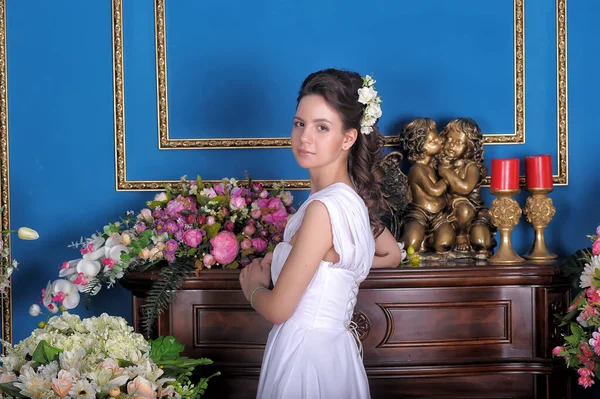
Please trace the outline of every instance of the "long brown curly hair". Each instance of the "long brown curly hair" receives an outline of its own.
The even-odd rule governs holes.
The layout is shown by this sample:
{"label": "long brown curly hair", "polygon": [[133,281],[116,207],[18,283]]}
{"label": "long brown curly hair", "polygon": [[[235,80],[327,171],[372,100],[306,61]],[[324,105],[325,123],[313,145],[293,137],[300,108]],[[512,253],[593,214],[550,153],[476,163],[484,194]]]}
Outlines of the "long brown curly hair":
{"label": "long brown curly hair", "polygon": [[376,239],[385,228],[382,218],[386,211],[387,205],[382,193],[381,184],[384,174],[381,164],[383,160],[382,148],[383,144],[383,138],[376,125],[370,134],[364,134],[360,133],[362,117],[366,106],[358,102],[358,90],[363,86],[363,79],[360,74],[350,71],[334,69],[326,69],[310,74],[302,83],[297,100],[298,104],[303,97],[313,94],[322,96],[330,106],[337,110],[343,122],[345,131],[354,128],[359,132],[356,141],[351,148],[348,159],[348,171],[357,192],[364,201],[368,209],[371,227]]}

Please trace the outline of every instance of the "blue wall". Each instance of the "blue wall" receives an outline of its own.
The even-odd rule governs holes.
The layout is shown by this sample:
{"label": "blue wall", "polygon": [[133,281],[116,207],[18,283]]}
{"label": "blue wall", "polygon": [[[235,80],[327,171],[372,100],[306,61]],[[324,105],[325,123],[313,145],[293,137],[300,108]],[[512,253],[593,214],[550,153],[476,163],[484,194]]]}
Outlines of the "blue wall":
{"label": "blue wall", "polygon": [[[374,0],[368,6],[357,0],[285,2],[229,0],[226,4],[193,0],[166,1],[166,20],[170,138],[288,137],[298,89],[303,78],[312,71],[333,65],[375,75],[384,104],[381,128],[387,136],[396,134],[401,123],[415,116],[429,116],[442,123],[455,116],[470,116],[479,122],[485,133],[514,133],[514,2],[483,2],[478,0],[401,2]],[[151,192],[116,191],[115,162],[112,17],[111,1],[62,1],[6,0],[11,226],[26,225],[38,229],[42,239],[32,242],[13,241],[13,256],[22,264],[13,281],[13,341],[26,337],[40,319],[29,317],[27,308],[36,301],[47,281],[56,278],[61,263],[78,255],[66,245],[92,233],[127,210],[140,208]],[[158,150],[157,123],[156,54],[154,32],[154,2],[123,0],[123,28],[127,181],[176,179],[185,174],[207,178],[242,177],[246,169],[256,179],[305,179],[308,175],[295,164],[289,148],[249,149]],[[551,195],[558,211],[546,235],[552,249],[564,256],[587,244],[586,234],[593,232],[600,219],[597,203],[596,150],[600,144],[597,64],[600,57],[589,45],[596,32],[592,17],[600,14],[600,5],[594,0],[576,0],[568,3],[568,186],[557,187]],[[557,158],[556,5],[552,0],[525,0],[525,97],[526,143],[486,146],[486,159],[548,153]],[[106,312],[131,319],[130,294],[118,286],[95,297],[90,309],[77,308],[81,316]],[[514,236],[519,252],[526,252],[531,242],[531,229],[522,221]],[[297,203],[306,198],[307,191],[296,191]]]}

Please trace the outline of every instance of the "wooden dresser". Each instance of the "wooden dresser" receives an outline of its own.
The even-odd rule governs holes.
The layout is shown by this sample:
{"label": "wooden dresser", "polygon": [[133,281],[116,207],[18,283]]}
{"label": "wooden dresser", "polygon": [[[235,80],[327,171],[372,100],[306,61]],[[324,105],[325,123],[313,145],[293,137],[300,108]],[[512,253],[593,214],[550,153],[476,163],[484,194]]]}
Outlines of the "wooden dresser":
{"label": "wooden dresser", "polygon": [[[569,286],[560,278],[560,264],[538,265],[528,263],[516,266],[453,264],[442,264],[423,267],[373,270],[361,286],[354,316],[364,348],[364,359],[373,398],[570,398],[568,375],[560,360],[552,361],[551,348],[561,343],[560,331],[552,315],[564,310],[569,302]],[[192,357],[207,357],[214,360],[214,368],[200,370],[203,375],[218,369],[223,374],[211,381],[206,398],[255,398],[264,345],[271,325],[250,308],[239,287],[237,270],[209,270],[196,277],[188,278],[169,309],[158,320],[158,334],[174,336],[186,346],[185,355]],[[150,282],[158,276],[151,272],[130,275],[122,284],[133,293],[134,324],[139,332],[139,310]]]}

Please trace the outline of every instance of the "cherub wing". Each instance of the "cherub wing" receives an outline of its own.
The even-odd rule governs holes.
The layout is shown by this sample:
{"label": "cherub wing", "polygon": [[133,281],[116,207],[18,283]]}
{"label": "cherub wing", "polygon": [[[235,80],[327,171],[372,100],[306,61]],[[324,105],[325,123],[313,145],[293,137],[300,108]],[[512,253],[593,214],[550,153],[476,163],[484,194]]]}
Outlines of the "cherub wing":
{"label": "cherub wing", "polygon": [[408,184],[408,178],[401,170],[401,164],[403,157],[402,153],[395,151],[388,154],[383,160],[382,165],[385,174],[382,184],[382,191],[390,207],[391,215],[388,216],[387,225],[391,232],[398,240],[400,239],[402,219],[408,205],[412,200]]}

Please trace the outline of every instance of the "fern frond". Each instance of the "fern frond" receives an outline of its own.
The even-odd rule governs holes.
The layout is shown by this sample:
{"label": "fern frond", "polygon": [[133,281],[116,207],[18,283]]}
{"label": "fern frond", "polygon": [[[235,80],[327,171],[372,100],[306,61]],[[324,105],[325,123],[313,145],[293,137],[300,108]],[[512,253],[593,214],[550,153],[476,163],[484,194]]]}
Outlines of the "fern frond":
{"label": "fern frond", "polygon": [[193,261],[185,258],[178,258],[175,262],[163,267],[159,274],[160,278],[155,281],[148,292],[146,300],[142,307],[142,323],[143,335],[148,339],[150,339],[154,323],[163,311],[167,308],[174,298],[178,289],[180,288],[184,281],[186,276],[195,271],[196,267]]}

